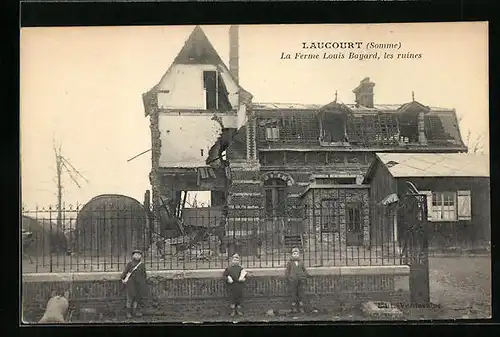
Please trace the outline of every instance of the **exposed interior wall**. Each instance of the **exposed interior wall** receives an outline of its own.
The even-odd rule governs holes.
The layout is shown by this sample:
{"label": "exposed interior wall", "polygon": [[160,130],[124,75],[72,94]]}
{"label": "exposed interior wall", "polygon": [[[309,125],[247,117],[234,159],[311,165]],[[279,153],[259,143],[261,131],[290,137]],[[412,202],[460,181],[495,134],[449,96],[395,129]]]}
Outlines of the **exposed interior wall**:
{"label": "exposed interior wall", "polygon": [[236,128],[239,129],[244,125],[246,124],[248,120],[247,113],[247,107],[245,104],[241,104],[238,108],[237,115],[237,119],[236,124],[237,124]]}
{"label": "exposed interior wall", "polygon": [[206,160],[212,147],[216,142],[221,134],[223,127],[209,115],[188,116],[184,115],[168,115],[160,114],[159,119],[159,125],[161,144],[161,154],[159,160],[159,167],[195,167],[206,166]]}
{"label": "exposed interior wall", "polygon": [[232,79],[228,71],[225,67],[207,64],[203,65],[199,64],[194,65],[174,64],[166,75],[160,82],[157,88],[158,107],[165,109],[206,109],[205,102],[205,93],[203,75],[203,71],[217,71],[221,75],[228,93],[229,101],[234,109],[238,106],[238,86]]}

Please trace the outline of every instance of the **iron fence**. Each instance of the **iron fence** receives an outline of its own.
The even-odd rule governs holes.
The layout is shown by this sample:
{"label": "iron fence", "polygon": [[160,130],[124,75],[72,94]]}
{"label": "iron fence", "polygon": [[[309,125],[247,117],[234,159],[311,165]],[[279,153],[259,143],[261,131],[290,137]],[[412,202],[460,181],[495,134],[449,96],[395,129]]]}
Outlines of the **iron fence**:
{"label": "iron fence", "polygon": [[319,205],[311,206],[289,207],[279,215],[265,212],[259,207],[232,206],[226,213],[217,207],[197,208],[185,208],[176,218],[165,218],[165,214],[155,221],[152,210],[115,205],[89,208],[67,207],[60,210],[49,208],[22,211],[23,272],[120,271],[130,259],[131,250],[142,249],[146,266],[150,270],[177,270],[225,268],[233,253],[238,253],[242,264],[249,268],[284,267],[293,247],[299,247],[306,267],[334,266],[398,265],[403,262],[400,240],[395,237],[390,226],[371,226],[368,211],[370,206],[359,204],[339,204],[334,201],[323,200]]}

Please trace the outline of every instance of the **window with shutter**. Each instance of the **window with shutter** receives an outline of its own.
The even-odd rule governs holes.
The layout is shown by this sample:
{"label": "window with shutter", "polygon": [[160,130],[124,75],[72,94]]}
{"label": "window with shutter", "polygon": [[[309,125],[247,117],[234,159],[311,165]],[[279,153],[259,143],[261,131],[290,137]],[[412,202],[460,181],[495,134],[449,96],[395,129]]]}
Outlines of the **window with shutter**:
{"label": "window with shutter", "polygon": [[432,221],[436,222],[443,221],[458,221],[457,213],[458,207],[457,192],[441,192],[421,191],[421,194],[425,194],[427,198],[427,211],[428,221]]}
{"label": "window with shutter", "polygon": [[470,190],[459,190],[457,193],[457,203],[458,208],[457,210],[458,220],[471,220],[471,194]]}
{"label": "window with shutter", "polygon": [[433,195],[431,191],[420,191],[420,193],[426,195],[427,203],[427,215],[428,221],[432,221],[433,219]]}

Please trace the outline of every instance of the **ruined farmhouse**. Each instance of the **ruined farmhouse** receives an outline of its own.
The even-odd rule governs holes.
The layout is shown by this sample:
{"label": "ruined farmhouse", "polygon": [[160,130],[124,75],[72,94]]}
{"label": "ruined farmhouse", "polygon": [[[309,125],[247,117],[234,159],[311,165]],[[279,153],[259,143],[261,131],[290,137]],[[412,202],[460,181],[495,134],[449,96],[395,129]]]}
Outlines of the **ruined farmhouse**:
{"label": "ruined farmhouse", "polygon": [[[382,154],[430,154],[442,156],[464,154],[455,158],[454,165],[461,166],[461,159],[468,150],[462,139],[455,110],[428,106],[423,102],[412,100],[402,104],[377,104],[374,91],[375,83],[367,76],[353,90],[353,103],[342,103],[332,96],[332,102],[324,106],[315,104],[259,103],[239,82],[239,49],[238,26],[231,26],[229,30],[230,56],[227,68],[201,28],[197,25],[168,70],[154,87],[143,95],[145,114],[150,120],[152,147],[152,167],[150,175],[155,230],[162,232],[187,225],[186,214],[195,210],[184,208],[187,191],[211,191],[211,207],[197,210],[219,220],[202,222],[202,226],[219,228],[218,236],[227,238],[268,233],[274,242],[287,246],[299,245],[310,251],[328,242],[338,242],[341,247],[362,247],[369,249],[383,242],[398,241],[396,217],[385,213],[385,219],[374,221],[372,217],[383,214],[375,209],[392,203],[385,199],[398,190],[389,190],[386,195],[370,193],[373,167]],[[463,186],[444,194],[428,183],[425,188],[430,198],[429,211],[438,214],[444,208],[456,213],[445,218],[436,218],[436,222],[471,221],[471,187]],[[472,182],[479,172],[469,171],[468,181]],[[477,194],[486,193],[488,183],[483,184]],[[400,163],[381,163],[386,168]],[[489,230],[480,229],[485,240]],[[446,172],[436,180],[448,179]]]}

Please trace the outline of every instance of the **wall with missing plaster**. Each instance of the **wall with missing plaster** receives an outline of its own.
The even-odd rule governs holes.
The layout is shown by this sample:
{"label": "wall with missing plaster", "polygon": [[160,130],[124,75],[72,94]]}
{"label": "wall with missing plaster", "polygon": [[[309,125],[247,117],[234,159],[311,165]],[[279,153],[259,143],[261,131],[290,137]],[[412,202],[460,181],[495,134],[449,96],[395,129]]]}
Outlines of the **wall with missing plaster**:
{"label": "wall with missing plaster", "polygon": [[191,116],[177,115],[159,115],[159,125],[161,144],[161,152],[159,160],[159,167],[195,167],[206,166],[206,160],[212,147],[217,141],[222,131],[222,127],[217,121],[213,120],[211,115]]}
{"label": "wall with missing plaster", "polygon": [[165,109],[206,109],[206,105],[204,81],[204,71],[216,71],[221,76],[228,94],[228,98],[233,109],[238,108],[238,94],[239,88],[232,78],[228,70],[223,66],[219,66],[207,64],[186,65],[184,64],[174,64],[157,86],[157,93],[158,107]]}

